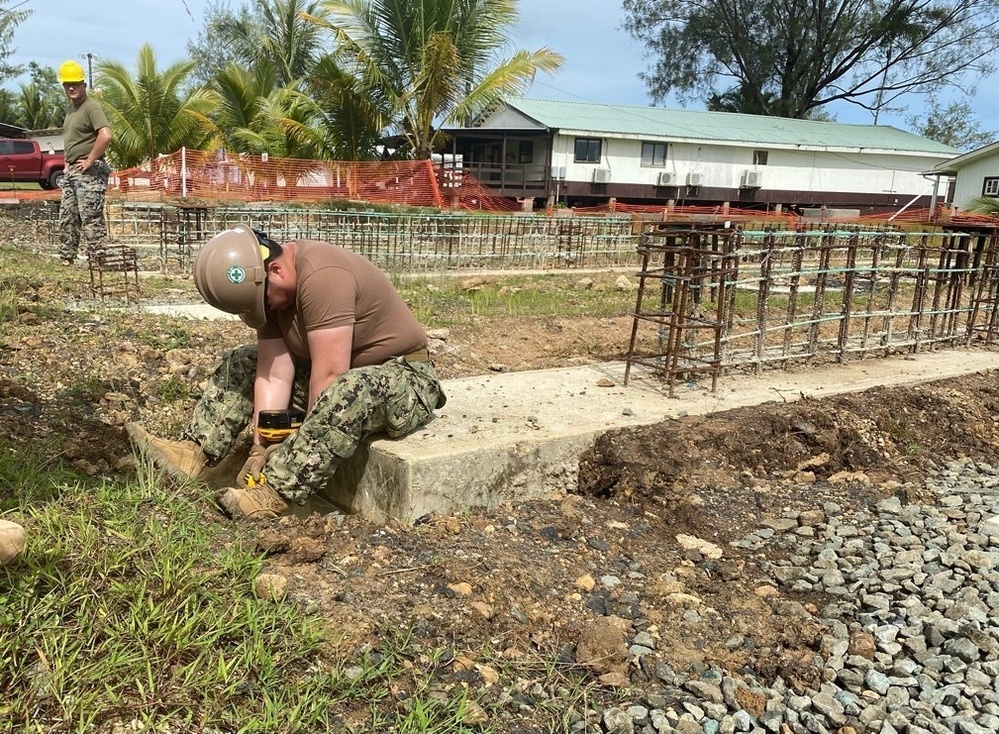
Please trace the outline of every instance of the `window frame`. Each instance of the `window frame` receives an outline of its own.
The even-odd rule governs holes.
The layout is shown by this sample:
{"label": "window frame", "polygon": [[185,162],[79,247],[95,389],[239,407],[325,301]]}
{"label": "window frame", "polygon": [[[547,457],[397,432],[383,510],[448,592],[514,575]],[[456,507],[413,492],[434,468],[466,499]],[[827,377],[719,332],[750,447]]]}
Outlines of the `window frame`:
{"label": "window frame", "polygon": [[[603,138],[579,136],[574,138],[574,163],[600,165],[602,158],[602,150]],[[588,156],[584,158],[579,157],[580,147],[581,142],[587,144],[587,155],[593,150],[593,144],[595,144],[596,159],[593,159]]]}
{"label": "window frame", "polygon": [[753,150],[753,166],[765,166],[768,164],[768,160],[769,150]]}
{"label": "window frame", "polygon": [[[660,141],[642,141],[641,145],[640,164],[641,167],[654,167],[658,168],[665,167],[668,157],[669,143]],[[651,162],[646,163],[646,150],[648,146],[652,148]],[[662,148],[661,158],[657,158],[658,148]]]}
{"label": "window frame", "polygon": [[999,198],[999,176],[989,176],[983,178],[982,195],[985,196],[995,197]]}

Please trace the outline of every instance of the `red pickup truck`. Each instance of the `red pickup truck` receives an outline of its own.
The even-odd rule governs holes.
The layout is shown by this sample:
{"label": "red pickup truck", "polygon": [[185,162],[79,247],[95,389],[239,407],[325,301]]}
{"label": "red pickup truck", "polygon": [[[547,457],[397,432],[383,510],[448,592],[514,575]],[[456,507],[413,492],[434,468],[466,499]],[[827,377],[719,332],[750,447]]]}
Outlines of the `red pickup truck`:
{"label": "red pickup truck", "polygon": [[42,151],[38,143],[32,140],[12,139],[0,139],[0,185],[5,182],[36,182],[44,189],[49,190],[60,187],[65,167],[63,153],[51,153]]}

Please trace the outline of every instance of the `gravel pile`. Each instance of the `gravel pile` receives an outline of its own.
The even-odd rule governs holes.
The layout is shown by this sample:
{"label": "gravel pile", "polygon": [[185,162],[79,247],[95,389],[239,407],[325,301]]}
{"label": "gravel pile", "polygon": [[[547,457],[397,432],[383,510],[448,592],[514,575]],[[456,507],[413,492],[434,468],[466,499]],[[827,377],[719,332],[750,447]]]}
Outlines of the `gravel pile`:
{"label": "gravel pile", "polygon": [[[925,483],[922,503],[904,503],[893,496],[873,508],[849,511],[831,502],[820,509],[776,519],[734,544],[745,549],[783,548],[785,559],[768,567],[776,583],[787,592],[819,592],[835,599],[819,611],[820,622],[828,629],[814,663],[823,671],[821,688],[795,693],[780,681],[763,683],[749,673],[736,679],[715,668],[705,671],[698,680],[686,680],[661,665],[655,671],[664,689],[627,708],[610,709],[577,723],[572,731],[620,734],[730,734],[737,732],[784,734],[934,734],[948,732],[983,734],[999,731],[999,468],[966,459],[949,463]],[[634,639],[632,654],[652,651]],[[788,614],[805,608],[789,603]]]}

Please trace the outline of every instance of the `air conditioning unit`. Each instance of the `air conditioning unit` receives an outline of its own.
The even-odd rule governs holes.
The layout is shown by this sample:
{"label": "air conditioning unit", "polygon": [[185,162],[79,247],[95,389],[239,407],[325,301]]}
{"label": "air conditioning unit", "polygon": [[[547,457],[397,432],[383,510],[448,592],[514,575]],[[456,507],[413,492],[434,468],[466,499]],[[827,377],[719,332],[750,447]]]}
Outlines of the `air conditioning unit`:
{"label": "air conditioning unit", "polygon": [[703,174],[700,172],[689,172],[687,175],[687,187],[697,187],[702,185]]}
{"label": "air conditioning unit", "polygon": [[593,171],[593,183],[602,184],[609,183],[611,179],[611,170],[603,168],[598,168]]}
{"label": "air conditioning unit", "polygon": [[744,188],[760,188],[762,185],[762,171],[758,170],[748,170],[744,172],[741,187]]}
{"label": "air conditioning unit", "polygon": [[680,177],[678,173],[669,171],[663,171],[658,174],[657,185],[660,186],[678,186],[679,184]]}
{"label": "air conditioning unit", "polygon": [[550,175],[552,179],[565,179],[566,173],[566,166],[557,166],[553,165],[551,168]]}

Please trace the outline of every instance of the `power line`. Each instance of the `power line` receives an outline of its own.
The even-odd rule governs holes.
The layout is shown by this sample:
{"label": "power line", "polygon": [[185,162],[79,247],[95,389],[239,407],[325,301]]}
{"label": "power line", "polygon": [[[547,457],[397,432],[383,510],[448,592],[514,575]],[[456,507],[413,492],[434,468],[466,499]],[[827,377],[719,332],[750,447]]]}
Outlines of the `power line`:
{"label": "power line", "polygon": [[4,15],[12,13],[19,7],[28,3],[30,0],[23,0],[10,8],[0,8],[0,15]]}

